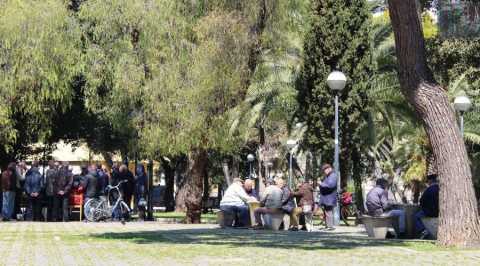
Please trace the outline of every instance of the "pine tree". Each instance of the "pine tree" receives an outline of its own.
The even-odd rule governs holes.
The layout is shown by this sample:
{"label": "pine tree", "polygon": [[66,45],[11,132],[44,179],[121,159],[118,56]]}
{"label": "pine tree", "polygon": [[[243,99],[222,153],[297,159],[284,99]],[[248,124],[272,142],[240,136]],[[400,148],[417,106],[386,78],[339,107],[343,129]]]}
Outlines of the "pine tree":
{"label": "pine tree", "polygon": [[367,93],[369,77],[372,71],[371,52],[371,39],[370,34],[371,20],[366,1],[362,0],[347,1],[343,0],[316,0],[311,2],[311,11],[310,28],[305,39],[304,48],[304,65],[297,84],[299,108],[297,115],[299,119],[305,121],[308,128],[304,137],[306,146],[321,153],[326,160],[333,158],[334,114],[334,94],[327,86],[326,81],[328,74],[336,69],[346,74],[348,80],[345,88],[340,94],[340,112],[341,164],[342,179],[347,177],[353,171],[353,177],[360,185],[360,165],[362,158],[361,148],[365,138],[361,138],[362,129],[365,125],[364,115],[368,105]]}

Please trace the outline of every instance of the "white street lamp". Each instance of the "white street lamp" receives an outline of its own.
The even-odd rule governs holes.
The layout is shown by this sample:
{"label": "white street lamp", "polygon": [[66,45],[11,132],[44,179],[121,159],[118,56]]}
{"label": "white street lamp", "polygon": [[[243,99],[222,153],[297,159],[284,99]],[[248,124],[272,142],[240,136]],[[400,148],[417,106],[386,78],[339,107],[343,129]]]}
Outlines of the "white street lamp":
{"label": "white street lamp", "polygon": [[[334,168],[337,175],[337,190],[340,194],[341,189],[340,186],[341,186],[340,181],[341,180],[339,168],[339,163],[340,165],[339,158],[340,149],[339,142],[339,95],[341,91],[345,88],[347,80],[346,76],[342,72],[338,71],[334,71],[329,74],[327,80],[327,84],[331,90],[335,93],[335,143],[334,164]],[[340,209],[337,204],[335,215],[335,224],[338,225],[340,221]]]}
{"label": "white street lamp", "polygon": [[460,128],[462,136],[464,135],[464,113],[468,111],[471,108],[472,104],[470,100],[467,96],[457,96],[454,101],[454,107],[456,110],[460,115]]}
{"label": "white street lamp", "polygon": [[293,152],[294,148],[298,145],[297,140],[293,140],[291,139],[287,141],[287,145],[286,145],[288,149],[290,154],[289,163],[289,172],[288,181],[288,185],[291,190],[292,186],[293,170],[292,166],[293,162]]}
{"label": "white street lamp", "polygon": [[248,154],[247,157],[247,159],[249,163],[249,179],[253,178],[252,177],[252,164],[255,159],[255,156],[252,154]]}

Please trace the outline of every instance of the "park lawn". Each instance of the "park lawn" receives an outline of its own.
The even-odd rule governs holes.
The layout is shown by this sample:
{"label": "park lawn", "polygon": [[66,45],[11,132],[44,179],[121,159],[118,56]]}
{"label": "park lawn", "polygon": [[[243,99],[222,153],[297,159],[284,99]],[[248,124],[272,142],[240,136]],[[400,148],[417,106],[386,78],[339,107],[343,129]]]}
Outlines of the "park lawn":
{"label": "park lawn", "polygon": [[188,225],[149,223],[128,223],[124,225],[117,223],[31,223],[0,223],[0,265],[159,265],[317,265],[472,265],[480,265],[480,250],[443,249],[435,246],[433,242],[423,241],[396,241],[392,240],[378,241],[367,239],[360,228],[342,227],[336,232],[276,232],[245,230],[222,230],[213,225]]}

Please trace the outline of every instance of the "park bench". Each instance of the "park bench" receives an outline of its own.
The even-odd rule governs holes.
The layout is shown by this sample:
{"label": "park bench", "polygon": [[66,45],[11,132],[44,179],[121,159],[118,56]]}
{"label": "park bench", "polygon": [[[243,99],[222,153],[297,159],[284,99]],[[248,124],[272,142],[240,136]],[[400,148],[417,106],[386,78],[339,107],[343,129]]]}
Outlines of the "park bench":
{"label": "park bench", "polygon": [[421,219],[426,229],[432,237],[433,239],[437,239],[438,225],[438,218],[430,217],[425,217]]}
{"label": "park bench", "polygon": [[[389,228],[396,228],[396,218],[394,217],[376,217],[372,216],[362,215],[361,217],[360,215],[360,220],[365,226],[368,236],[377,239],[385,239]],[[398,230],[394,231],[398,232]]]}

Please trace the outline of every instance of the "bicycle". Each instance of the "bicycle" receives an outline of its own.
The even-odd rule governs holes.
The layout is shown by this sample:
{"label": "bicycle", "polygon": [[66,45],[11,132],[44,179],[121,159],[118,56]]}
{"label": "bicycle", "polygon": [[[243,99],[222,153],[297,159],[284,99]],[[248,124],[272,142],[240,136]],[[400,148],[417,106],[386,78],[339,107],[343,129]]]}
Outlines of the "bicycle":
{"label": "bicycle", "polygon": [[[121,222],[124,223],[126,217],[130,216],[131,210],[126,202],[123,200],[123,196],[119,187],[124,183],[128,182],[127,179],[119,182],[116,186],[107,186],[107,197],[93,198],[86,202],[84,208],[84,213],[87,221],[92,222],[96,222],[108,220],[113,218],[116,211],[119,211],[120,215]],[[118,196],[113,206],[109,200],[112,192],[117,192]]]}

